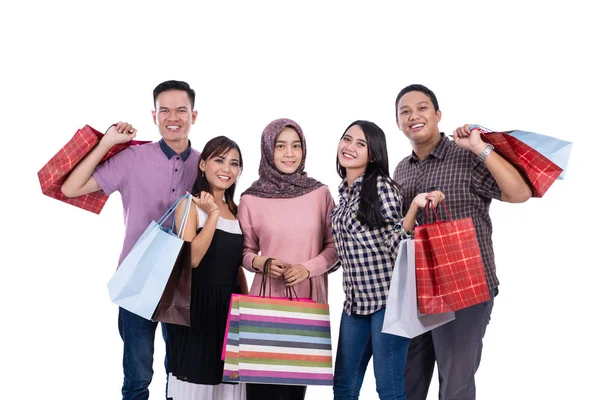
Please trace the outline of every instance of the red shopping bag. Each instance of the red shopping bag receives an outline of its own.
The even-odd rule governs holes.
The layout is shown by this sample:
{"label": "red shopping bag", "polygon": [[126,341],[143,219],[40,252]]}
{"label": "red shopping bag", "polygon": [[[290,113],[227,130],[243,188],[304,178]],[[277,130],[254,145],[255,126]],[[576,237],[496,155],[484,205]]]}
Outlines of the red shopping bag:
{"label": "red shopping bag", "polygon": [[[438,221],[437,213],[433,209],[435,216],[435,223],[428,223],[415,227],[415,255],[417,290],[417,300],[419,311],[423,314],[434,314],[455,311],[489,300],[490,296],[475,229],[471,218],[452,220],[444,203],[441,203],[450,219],[449,221]],[[426,207],[426,223],[428,215]]]}
{"label": "red shopping bag", "polygon": [[522,141],[511,135],[512,131],[502,132],[492,132],[475,124],[471,129],[476,128],[482,130],[481,137],[484,142],[492,144],[497,152],[519,170],[529,182],[533,192],[533,197],[542,197],[552,184],[560,175],[564,170],[545,156]]}
{"label": "red shopping bag", "polygon": [[[67,197],[61,193],[61,187],[69,174],[74,168],[97,144],[103,136],[103,134],[87,125],[77,131],[67,144],[61,148],[55,156],[38,171],[38,176],[43,194],[56,199],[94,213],[99,214],[107,200],[108,196],[101,191],[96,192],[72,198]],[[129,146],[149,143],[149,141],[132,141],[128,143],[115,145],[110,149],[102,159],[100,164]]]}

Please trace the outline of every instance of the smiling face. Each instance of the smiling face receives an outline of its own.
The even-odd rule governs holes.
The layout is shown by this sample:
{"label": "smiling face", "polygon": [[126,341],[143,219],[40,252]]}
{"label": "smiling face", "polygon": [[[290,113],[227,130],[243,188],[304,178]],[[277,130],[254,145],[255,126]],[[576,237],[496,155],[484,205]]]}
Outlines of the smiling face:
{"label": "smiling face", "polygon": [[154,122],[158,127],[161,135],[167,143],[184,141],[187,142],[190,128],[195,122],[197,116],[197,112],[192,110],[191,104],[187,92],[180,90],[169,90],[159,94],[156,99],[155,106],[156,109],[152,112]]}
{"label": "smiling face", "polygon": [[285,174],[290,174],[295,173],[302,161],[303,155],[302,142],[296,130],[290,127],[285,127],[276,138],[273,156],[276,168],[281,172]]}
{"label": "smiling face", "polygon": [[438,139],[440,135],[438,124],[441,119],[441,110],[435,111],[432,101],[426,94],[419,91],[412,91],[403,95],[400,99],[398,106],[397,125],[412,143],[419,144],[427,143]]}
{"label": "smiling face", "polygon": [[340,164],[343,168],[356,170],[358,176],[365,172],[369,159],[369,154],[368,147],[364,132],[361,127],[357,125],[353,125],[346,131],[340,140],[338,147],[338,159]]}
{"label": "smiling face", "polygon": [[240,161],[240,155],[236,149],[233,148],[220,155],[213,155],[207,160],[201,160],[199,166],[201,171],[205,173],[206,179],[214,191],[226,190],[232,186],[236,181],[240,173],[241,168]]}

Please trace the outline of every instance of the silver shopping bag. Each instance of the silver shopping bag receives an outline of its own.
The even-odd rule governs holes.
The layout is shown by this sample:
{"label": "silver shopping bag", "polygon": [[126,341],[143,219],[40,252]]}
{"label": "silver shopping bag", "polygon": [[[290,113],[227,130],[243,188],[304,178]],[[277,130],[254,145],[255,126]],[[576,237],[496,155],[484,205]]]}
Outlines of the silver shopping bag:
{"label": "silver shopping bag", "polygon": [[430,314],[422,314],[418,312],[416,276],[415,269],[415,252],[414,239],[406,239],[401,241],[394,268],[388,296],[382,331],[384,333],[410,338],[415,337],[442,325],[455,319],[454,312]]}

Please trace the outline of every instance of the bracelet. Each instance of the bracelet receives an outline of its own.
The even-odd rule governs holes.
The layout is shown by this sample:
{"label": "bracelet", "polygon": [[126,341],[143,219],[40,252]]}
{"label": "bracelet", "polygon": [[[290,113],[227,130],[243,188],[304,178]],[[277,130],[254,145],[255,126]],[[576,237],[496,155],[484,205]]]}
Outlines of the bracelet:
{"label": "bracelet", "polygon": [[207,213],[207,216],[214,211],[218,211],[219,210],[218,206],[217,208],[214,208]]}
{"label": "bracelet", "polygon": [[494,150],[494,146],[493,145],[488,143],[486,146],[486,147],[482,153],[477,157],[478,160],[482,162],[488,157],[492,150]]}

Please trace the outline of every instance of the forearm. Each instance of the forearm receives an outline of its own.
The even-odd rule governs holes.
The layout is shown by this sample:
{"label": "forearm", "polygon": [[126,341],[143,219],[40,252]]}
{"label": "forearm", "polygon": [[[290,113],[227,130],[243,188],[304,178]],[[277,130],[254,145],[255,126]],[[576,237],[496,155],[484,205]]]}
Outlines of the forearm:
{"label": "forearm", "polygon": [[[105,142],[101,141],[81,162],[79,162],[62,185],[61,190],[64,195],[68,197],[74,197],[91,192],[89,190],[84,190],[86,185],[90,180],[95,169],[98,165],[105,154],[113,147]],[[97,184],[92,189],[91,191],[99,190]]]}
{"label": "forearm", "polygon": [[193,239],[191,243],[192,259],[192,267],[197,267],[205,255],[213,239],[219,215],[219,212],[210,212],[204,225],[200,233],[197,234]]}
{"label": "forearm", "polygon": [[252,272],[262,272],[263,270],[264,265],[266,261],[269,257],[265,256],[258,255],[253,258],[252,263],[252,268],[255,270]]}
{"label": "forearm", "polygon": [[335,245],[332,240],[332,242],[327,244],[321,252],[315,257],[311,259],[301,263],[301,264],[305,266],[309,272],[310,277],[315,277],[327,273],[331,267],[335,265],[338,260],[338,257]]}
{"label": "forearm", "polygon": [[502,193],[502,200],[511,203],[520,203],[526,201],[533,195],[530,187],[523,177],[516,168],[501,156],[494,151],[492,151],[486,158],[484,162],[486,166],[496,181]]}
{"label": "forearm", "polygon": [[407,232],[409,232],[413,230],[416,223],[416,217],[419,210],[419,209],[418,205],[413,202],[412,202],[402,222],[403,229]]}

